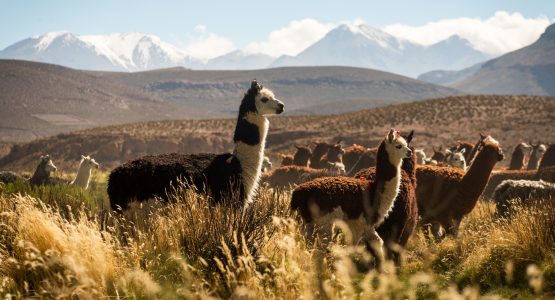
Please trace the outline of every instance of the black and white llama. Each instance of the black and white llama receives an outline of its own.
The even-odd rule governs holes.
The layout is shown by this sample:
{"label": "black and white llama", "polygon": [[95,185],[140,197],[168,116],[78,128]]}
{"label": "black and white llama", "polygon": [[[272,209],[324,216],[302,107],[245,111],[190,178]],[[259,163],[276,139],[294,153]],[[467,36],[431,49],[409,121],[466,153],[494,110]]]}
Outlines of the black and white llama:
{"label": "black and white llama", "polygon": [[281,114],[284,110],[284,104],[276,98],[271,90],[262,87],[257,81],[253,80],[241,103],[234,136],[235,147],[233,153],[217,154],[208,153],[198,154],[167,154],[146,156],[126,163],[118,167],[111,172],[108,183],[108,192],[112,209],[119,207],[125,209],[132,200],[143,201],[158,196],[167,201],[167,193],[170,189],[180,178],[200,191],[206,192],[210,197],[213,203],[218,203],[230,198],[234,205],[244,206],[251,202],[258,185],[264,156],[265,142],[269,126],[268,115]]}

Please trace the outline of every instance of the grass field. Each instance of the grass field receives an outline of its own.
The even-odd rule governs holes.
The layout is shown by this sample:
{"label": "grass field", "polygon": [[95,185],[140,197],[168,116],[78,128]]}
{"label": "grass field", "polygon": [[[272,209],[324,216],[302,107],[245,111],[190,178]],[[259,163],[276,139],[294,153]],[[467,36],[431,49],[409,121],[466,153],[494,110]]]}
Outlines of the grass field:
{"label": "grass field", "polygon": [[517,208],[510,221],[492,219],[494,204],[481,200],[470,216],[464,219],[459,239],[448,238],[439,243],[428,243],[420,231],[413,235],[403,256],[405,261],[399,271],[389,264],[382,273],[360,267],[369,257],[358,247],[345,246],[338,241],[332,242],[328,252],[315,249],[306,244],[300,233],[300,228],[289,208],[289,195],[262,189],[251,209],[242,214],[225,205],[210,207],[203,196],[184,189],[175,190],[169,205],[151,202],[122,214],[107,213],[106,174],[95,174],[90,190],[85,191],[67,186],[32,187],[27,184],[0,184],[0,294],[5,297],[74,298],[92,299],[107,298],[171,298],[298,299],[530,299],[538,298],[551,299],[555,296],[555,204],[548,202],[529,209]]}

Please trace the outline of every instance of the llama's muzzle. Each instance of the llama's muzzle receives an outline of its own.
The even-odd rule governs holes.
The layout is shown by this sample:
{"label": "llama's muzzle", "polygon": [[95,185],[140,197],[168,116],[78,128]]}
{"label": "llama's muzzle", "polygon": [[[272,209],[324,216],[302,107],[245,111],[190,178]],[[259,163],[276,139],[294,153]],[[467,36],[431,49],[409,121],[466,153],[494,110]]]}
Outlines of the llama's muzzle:
{"label": "llama's muzzle", "polygon": [[277,100],[278,102],[276,113],[279,114],[281,114],[284,110],[284,105],[281,101]]}

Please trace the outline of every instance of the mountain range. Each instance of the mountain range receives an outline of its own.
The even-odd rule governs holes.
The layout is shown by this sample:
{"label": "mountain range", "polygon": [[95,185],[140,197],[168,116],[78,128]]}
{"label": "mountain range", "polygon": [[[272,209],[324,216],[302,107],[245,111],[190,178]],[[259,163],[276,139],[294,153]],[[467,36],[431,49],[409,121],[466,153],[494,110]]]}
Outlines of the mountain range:
{"label": "mountain range", "polygon": [[185,51],[162,40],[156,35],[137,33],[98,35],[77,35],[67,32],[52,32],[39,36],[31,37],[18,42],[0,51],[0,58],[26,60],[56,64],[78,69],[88,70],[132,72],[179,66],[194,69],[218,69],[222,70],[247,69],[259,69],[284,66],[350,66],[376,69],[412,77],[428,71],[438,69],[457,70],[491,58],[491,55],[478,51],[466,40],[456,35],[432,45],[424,46],[396,37],[378,29],[363,25],[340,25],[296,56],[282,56],[277,58],[259,53],[249,53],[239,50],[205,61],[189,55]]}

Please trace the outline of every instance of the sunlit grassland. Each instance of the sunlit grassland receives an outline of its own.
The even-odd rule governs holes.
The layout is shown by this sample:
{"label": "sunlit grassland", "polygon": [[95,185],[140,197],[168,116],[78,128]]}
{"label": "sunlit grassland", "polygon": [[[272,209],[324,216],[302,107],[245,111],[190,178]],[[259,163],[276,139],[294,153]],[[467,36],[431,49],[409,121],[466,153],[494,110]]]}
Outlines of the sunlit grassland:
{"label": "sunlit grassland", "polygon": [[458,239],[448,238],[438,243],[430,242],[417,230],[403,255],[405,261],[399,270],[389,263],[383,272],[361,270],[354,258],[367,257],[361,248],[342,245],[336,241],[325,251],[315,249],[303,240],[299,223],[289,209],[289,195],[262,188],[251,208],[243,212],[226,205],[212,206],[207,204],[206,197],[185,189],[176,189],[169,205],[152,201],[123,214],[108,212],[105,174],[95,174],[90,189],[86,191],[65,185],[32,187],[25,183],[0,185],[0,294],[21,297],[66,298],[73,297],[96,299],[103,297],[140,298],[228,298],[265,299],[443,299],[508,298],[514,295],[524,298],[552,298],[555,294],[555,204],[544,203],[528,209],[517,208],[510,220],[493,220],[494,204],[482,200],[469,217],[465,218]]}

